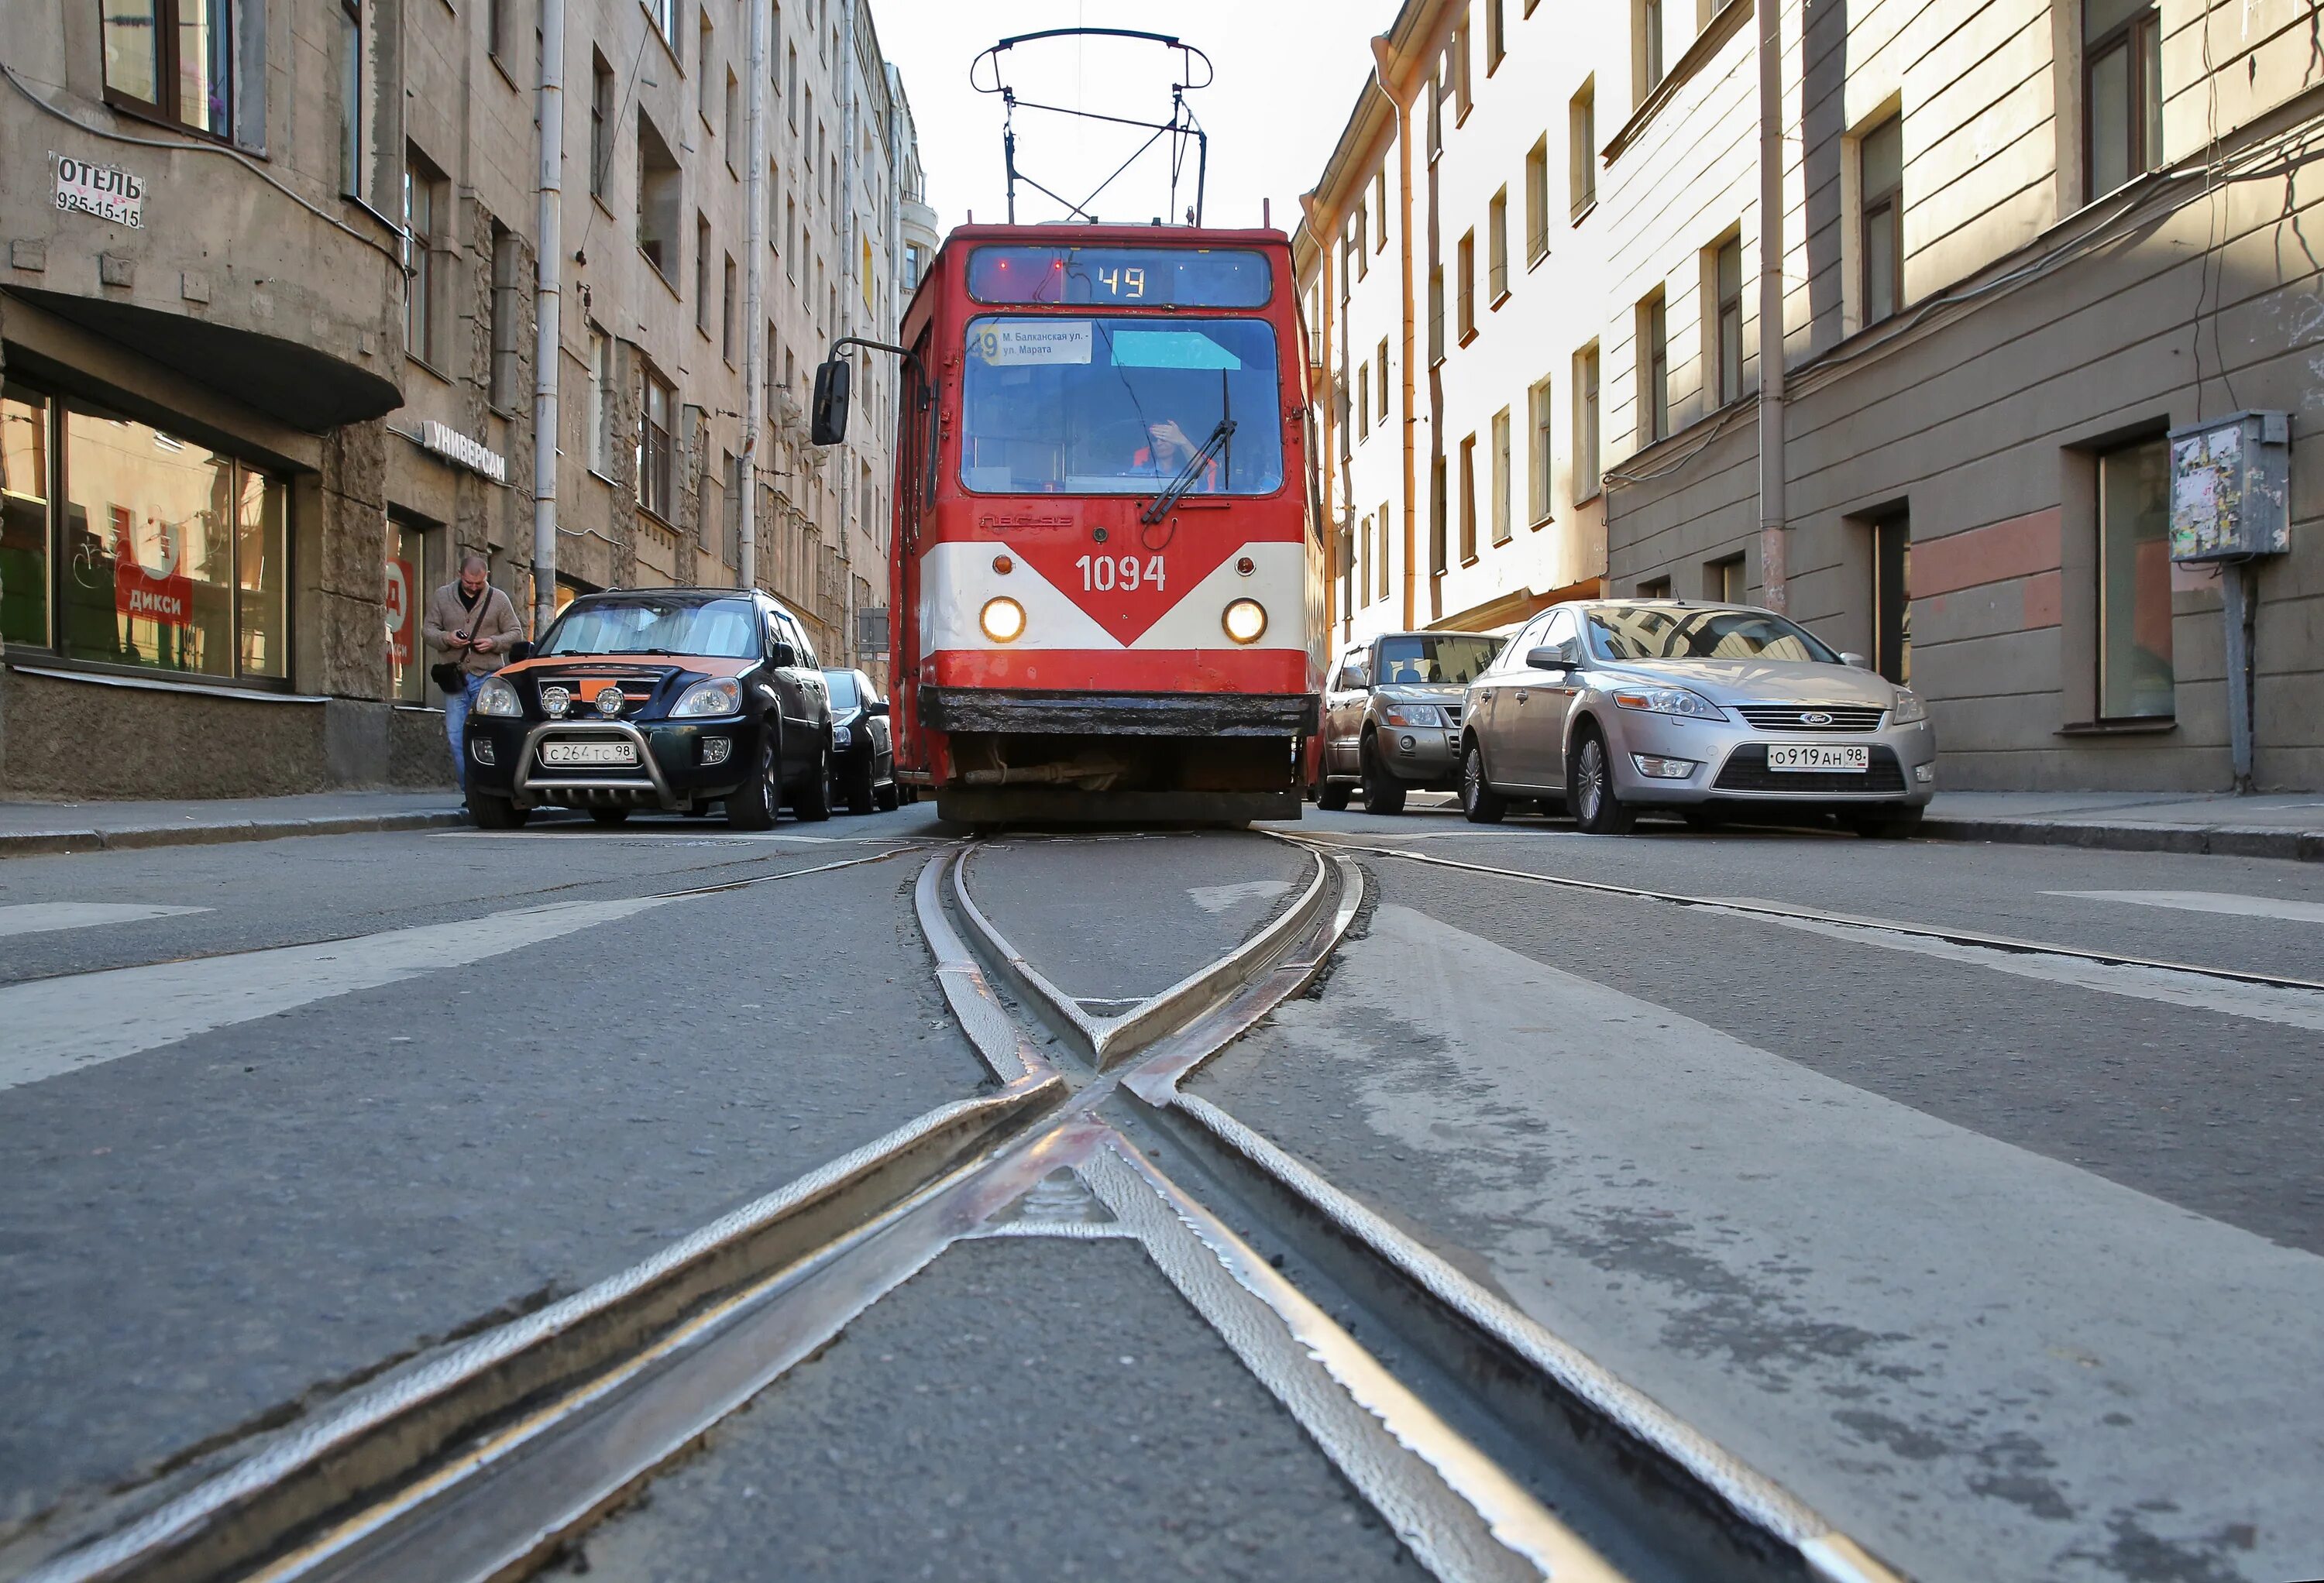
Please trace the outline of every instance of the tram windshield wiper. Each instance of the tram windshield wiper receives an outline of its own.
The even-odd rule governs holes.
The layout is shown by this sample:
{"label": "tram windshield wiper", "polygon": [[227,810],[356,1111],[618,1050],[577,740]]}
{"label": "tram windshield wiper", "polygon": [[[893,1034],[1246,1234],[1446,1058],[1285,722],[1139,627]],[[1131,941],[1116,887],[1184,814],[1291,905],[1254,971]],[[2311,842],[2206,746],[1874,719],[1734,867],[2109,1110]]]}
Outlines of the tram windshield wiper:
{"label": "tram windshield wiper", "polygon": [[1193,486],[1209,463],[1216,457],[1235,432],[1237,423],[1230,417],[1222,417],[1206,439],[1162,492],[1140,515],[1140,522],[1148,526],[1157,523]]}

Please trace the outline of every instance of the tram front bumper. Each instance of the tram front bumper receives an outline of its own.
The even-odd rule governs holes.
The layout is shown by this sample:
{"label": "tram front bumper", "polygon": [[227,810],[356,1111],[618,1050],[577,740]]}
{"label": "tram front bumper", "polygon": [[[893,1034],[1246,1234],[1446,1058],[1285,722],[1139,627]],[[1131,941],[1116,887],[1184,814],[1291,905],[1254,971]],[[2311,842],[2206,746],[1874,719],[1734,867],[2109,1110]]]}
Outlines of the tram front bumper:
{"label": "tram front bumper", "polygon": [[1320,699],[1314,694],[1215,694],[1130,693],[943,687],[930,686],[918,691],[919,720],[926,728],[947,732],[1075,737],[1291,738],[1314,734],[1320,722]]}

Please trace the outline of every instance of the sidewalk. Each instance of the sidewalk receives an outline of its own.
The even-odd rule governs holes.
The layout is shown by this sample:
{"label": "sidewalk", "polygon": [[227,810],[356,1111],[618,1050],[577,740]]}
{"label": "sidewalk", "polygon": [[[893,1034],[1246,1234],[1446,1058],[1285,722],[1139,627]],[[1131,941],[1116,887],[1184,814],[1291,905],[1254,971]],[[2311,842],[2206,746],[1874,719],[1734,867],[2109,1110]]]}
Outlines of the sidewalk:
{"label": "sidewalk", "polygon": [[280,837],[431,828],[465,824],[456,789],[416,791],[348,791],[263,798],[176,801],[52,803],[0,803],[0,858],[93,851],[274,839]]}
{"label": "sidewalk", "polygon": [[2228,855],[2324,861],[2324,793],[2284,793],[2240,797],[2226,793],[2199,794],[2119,792],[1940,792],[1931,803],[1921,833],[1937,839],[2080,846],[2113,850]]}

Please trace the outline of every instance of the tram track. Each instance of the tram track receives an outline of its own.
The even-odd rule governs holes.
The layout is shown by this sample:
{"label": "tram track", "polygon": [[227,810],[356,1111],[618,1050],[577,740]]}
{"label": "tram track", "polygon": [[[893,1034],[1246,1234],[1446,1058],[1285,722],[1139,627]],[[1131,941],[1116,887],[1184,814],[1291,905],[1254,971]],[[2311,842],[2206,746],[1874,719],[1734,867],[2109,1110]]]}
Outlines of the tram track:
{"label": "tram track", "polygon": [[1306,850],[1354,852],[1439,869],[1582,892],[1661,903],[1685,908],[1826,930],[1862,931],[2015,956],[2057,958],[2104,967],[2137,969],[2253,989],[2290,990],[2324,995],[2324,980],[2119,953],[1944,925],[1857,915],[1745,897],[1702,896],[1458,860],[1338,836],[1268,829],[1265,833]]}
{"label": "tram track", "polygon": [[[450,1580],[530,1576],[703,1442],[704,1436],[953,1245],[986,1236],[1130,1237],[1435,1576],[1445,1578],[1895,1578],[1844,1534],[1230,1114],[1178,1085],[1323,970],[1362,906],[1362,871],[1345,857],[1319,852],[1292,903],[1235,948],[1136,1005],[1074,999],[1013,946],[970,891],[981,851],[975,844],[931,856],[914,886],[914,906],[945,997],[999,1087],[942,1107],[739,1210],[586,1292],[387,1377],[134,1523],[29,1574],[32,1583],[222,1578]],[[677,891],[700,895],[906,856],[904,850]]]}

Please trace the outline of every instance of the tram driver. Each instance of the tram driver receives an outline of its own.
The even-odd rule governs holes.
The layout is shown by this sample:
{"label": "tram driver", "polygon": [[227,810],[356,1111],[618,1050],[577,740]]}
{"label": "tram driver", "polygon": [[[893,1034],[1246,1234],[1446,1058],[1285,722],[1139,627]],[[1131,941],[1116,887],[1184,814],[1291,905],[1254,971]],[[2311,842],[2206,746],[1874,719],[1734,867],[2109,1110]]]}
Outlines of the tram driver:
{"label": "tram driver", "polygon": [[[1131,457],[1132,467],[1141,472],[1152,472],[1167,479],[1175,477],[1201,448],[1175,419],[1166,419],[1144,423],[1148,444],[1138,448]],[[1220,485],[1219,458],[1213,455],[1205,464],[1203,475],[1194,487],[1196,492],[1215,492]]]}

